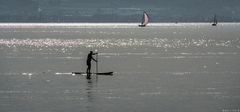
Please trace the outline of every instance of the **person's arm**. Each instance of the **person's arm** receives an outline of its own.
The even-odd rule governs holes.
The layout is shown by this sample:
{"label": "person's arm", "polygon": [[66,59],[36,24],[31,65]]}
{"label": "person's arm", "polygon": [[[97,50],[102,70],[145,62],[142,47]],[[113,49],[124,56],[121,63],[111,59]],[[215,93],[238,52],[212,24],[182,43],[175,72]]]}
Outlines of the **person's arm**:
{"label": "person's arm", "polygon": [[95,55],[99,53],[94,53],[91,55]]}

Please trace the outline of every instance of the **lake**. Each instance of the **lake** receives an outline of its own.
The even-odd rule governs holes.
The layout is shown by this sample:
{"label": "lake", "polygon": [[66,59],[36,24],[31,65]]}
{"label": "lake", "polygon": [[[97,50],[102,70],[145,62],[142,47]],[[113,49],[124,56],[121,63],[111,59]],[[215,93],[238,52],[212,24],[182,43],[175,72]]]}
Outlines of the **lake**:
{"label": "lake", "polygon": [[[194,112],[240,112],[240,23],[220,23],[215,27],[208,23],[153,23],[143,28],[138,27],[136,23],[0,23],[0,112],[65,112],[69,111],[74,112]],[[114,71],[114,76],[100,76],[92,75],[90,80],[87,80],[85,76],[72,74],[71,72],[86,72],[86,59],[89,51],[98,52],[98,72],[107,72]],[[92,61],[92,72],[96,72],[96,63]]]}

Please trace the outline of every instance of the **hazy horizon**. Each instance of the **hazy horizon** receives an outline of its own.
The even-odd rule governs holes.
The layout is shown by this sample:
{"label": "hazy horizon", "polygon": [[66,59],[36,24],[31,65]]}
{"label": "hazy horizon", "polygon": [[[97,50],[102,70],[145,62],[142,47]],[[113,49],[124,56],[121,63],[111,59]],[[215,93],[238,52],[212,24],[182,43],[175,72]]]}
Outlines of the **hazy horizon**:
{"label": "hazy horizon", "polygon": [[204,0],[183,0],[179,1],[173,0],[160,0],[156,1],[152,0],[133,0],[129,1],[125,0],[104,0],[100,1],[96,0],[90,0],[86,1],[82,0],[21,0],[0,0],[0,22],[90,22],[90,23],[94,22],[98,23],[107,22],[140,22],[143,10],[149,13],[151,23],[152,22],[211,22],[214,14],[216,14],[219,21],[222,22],[240,22],[240,1],[236,0],[210,0],[212,1]]}

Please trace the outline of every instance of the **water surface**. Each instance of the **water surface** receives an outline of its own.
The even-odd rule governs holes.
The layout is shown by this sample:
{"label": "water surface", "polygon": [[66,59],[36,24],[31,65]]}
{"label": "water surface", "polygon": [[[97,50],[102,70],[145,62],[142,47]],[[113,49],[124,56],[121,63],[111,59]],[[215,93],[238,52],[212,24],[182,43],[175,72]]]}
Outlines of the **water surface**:
{"label": "water surface", "polygon": [[[154,23],[144,28],[140,28],[134,23],[128,24],[104,23],[92,24],[87,23],[55,24],[29,23],[1,23],[0,29],[0,111],[7,112],[64,112],[68,111],[77,112],[104,112],[109,111],[120,112],[124,111],[129,112],[144,112],[148,111],[153,112],[165,111],[196,112],[232,112],[239,111],[240,95],[240,62],[238,61],[240,56],[240,24],[236,23],[221,23],[216,28],[207,23],[181,23],[177,24],[165,23]],[[85,71],[86,67],[85,62],[87,53],[91,50],[98,50],[99,54],[99,71],[103,72],[110,71],[115,71],[114,76],[93,76],[91,80],[86,80],[85,76],[73,75],[70,72],[77,71]],[[96,71],[94,63],[92,71]]]}

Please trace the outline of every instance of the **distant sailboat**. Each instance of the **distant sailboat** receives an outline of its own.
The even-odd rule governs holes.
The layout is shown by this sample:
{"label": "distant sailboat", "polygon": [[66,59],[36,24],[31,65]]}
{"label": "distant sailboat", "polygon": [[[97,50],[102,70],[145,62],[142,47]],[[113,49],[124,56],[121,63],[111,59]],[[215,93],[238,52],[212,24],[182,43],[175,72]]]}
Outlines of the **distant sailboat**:
{"label": "distant sailboat", "polygon": [[216,15],[214,15],[213,23],[212,26],[217,26],[217,22],[218,23]]}
{"label": "distant sailboat", "polygon": [[149,20],[149,16],[148,15],[144,10],[143,14],[142,21],[140,25],[138,26],[140,27],[144,27],[148,24]]}

